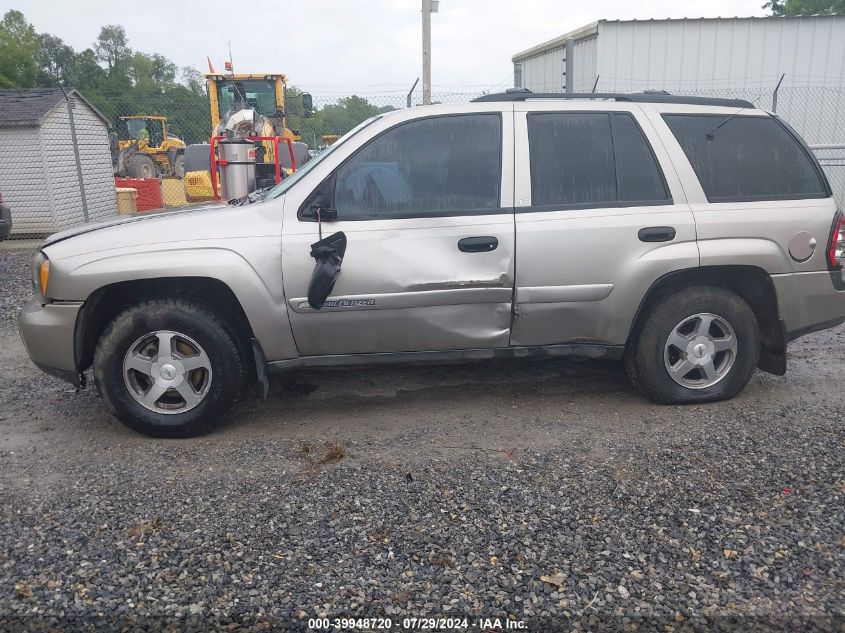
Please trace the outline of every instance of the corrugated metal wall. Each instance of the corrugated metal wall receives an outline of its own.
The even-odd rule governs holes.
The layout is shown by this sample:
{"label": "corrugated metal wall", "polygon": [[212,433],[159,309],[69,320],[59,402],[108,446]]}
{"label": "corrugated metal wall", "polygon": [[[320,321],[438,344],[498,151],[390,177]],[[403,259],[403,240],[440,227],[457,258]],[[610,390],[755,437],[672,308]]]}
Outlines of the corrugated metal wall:
{"label": "corrugated metal wall", "polygon": [[4,202],[11,208],[13,216],[13,232],[43,234],[54,230],[44,173],[39,132],[38,127],[10,127],[0,129],[0,190],[3,194]]}
{"label": "corrugated metal wall", "polygon": [[573,48],[574,74],[573,87],[573,92],[590,92],[594,86],[597,73],[597,67],[598,35],[576,41]]}
{"label": "corrugated metal wall", "polygon": [[522,86],[530,89],[535,92],[559,92],[563,90],[565,63],[565,48],[559,47],[545,52],[538,56],[527,59],[522,62]]}
{"label": "corrugated metal wall", "polygon": [[845,16],[791,18],[741,18],[613,22],[599,21],[599,39],[596,72],[601,75],[600,86],[607,90],[629,91],[647,88],[661,88],[671,91],[722,88],[755,88],[775,85],[782,74],[786,74],[783,86],[806,85],[842,85],[845,80]]}

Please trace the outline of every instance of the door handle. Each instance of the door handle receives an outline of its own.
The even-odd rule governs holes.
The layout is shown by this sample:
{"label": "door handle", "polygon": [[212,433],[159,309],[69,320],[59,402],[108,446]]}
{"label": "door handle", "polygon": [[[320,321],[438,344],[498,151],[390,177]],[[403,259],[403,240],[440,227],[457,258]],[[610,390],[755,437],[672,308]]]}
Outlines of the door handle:
{"label": "door handle", "polygon": [[495,250],[498,246],[498,238],[491,236],[475,236],[463,238],[458,241],[458,249],[462,252],[470,253],[481,252],[489,252]]}
{"label": "door handle", "polygon": [[676,231],[674,227],[664,226],[655,226],[653,227],[646,227],[639,230],[638,235],[640,241],[645,242],[661,242],[670,241],[674,239],[676,235]]}

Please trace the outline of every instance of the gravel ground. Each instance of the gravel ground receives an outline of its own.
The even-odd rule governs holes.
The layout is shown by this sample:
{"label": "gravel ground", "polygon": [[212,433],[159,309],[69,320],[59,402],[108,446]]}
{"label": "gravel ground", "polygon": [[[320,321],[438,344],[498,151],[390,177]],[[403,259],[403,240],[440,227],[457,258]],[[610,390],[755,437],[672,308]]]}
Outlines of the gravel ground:
{"label": "gravel ground", "polygon": [[33,254],[28,251],[0,251],[0,331],[15,327],[17,311],[31,296],[30,262]]}
{"label": "gravel ground", "polygon": [[[790,346],[790,372],[782,379],[758,373],[744,393],[730,402],[690,407],[659,407],[639,399],[618,364],[559,360],[301,373],[276,382],[266,404],[243,403],[228,426],[208,437],[184,441],[151,440],[134,434],[110,418],[91,389],[81,392],[41,374],[29,363],[15,331],[0,330],[0,630],[270,628],[307,630],[309,617],[391,617],[395,630],[412,617],[467,617],[471,629],[480,617],[509,619],[531,630],[844,630],[845,626],[845,419],[841,405],[845,327],[809,336]],[[0,253],[0,304],[5,320],[28,287],[25,255]]]}

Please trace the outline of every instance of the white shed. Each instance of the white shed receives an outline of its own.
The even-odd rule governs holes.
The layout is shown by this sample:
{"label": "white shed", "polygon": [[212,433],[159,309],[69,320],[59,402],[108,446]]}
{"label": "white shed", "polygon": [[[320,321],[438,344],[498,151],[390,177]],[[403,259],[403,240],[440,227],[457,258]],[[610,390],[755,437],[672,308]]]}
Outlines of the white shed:
{"label": "white shed", "polygon": [[74,89],[49,88],[44,89],[0,90],[0,191],[12,214],[12,237],[39,236],[91,220],[104,219],[117,213],[107,119]]}

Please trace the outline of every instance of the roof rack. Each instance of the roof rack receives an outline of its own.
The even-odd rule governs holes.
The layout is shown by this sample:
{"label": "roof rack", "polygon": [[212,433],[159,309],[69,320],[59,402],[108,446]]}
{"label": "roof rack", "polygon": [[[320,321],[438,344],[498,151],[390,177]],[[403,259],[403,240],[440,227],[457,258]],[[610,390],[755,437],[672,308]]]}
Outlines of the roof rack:
{"label": "roof rack", "polygon": [[526,89],[517,89],[503,93],[489,94],[474,98],[473,102],[510,102],[547,99],[573,99],[612,100],[621,102],[682,104],[708,106],[723,106],[727,107],[756,109],[755,105],[746,100],[738,99],[674,95],[660,92],[632,93],[535,93]]}

